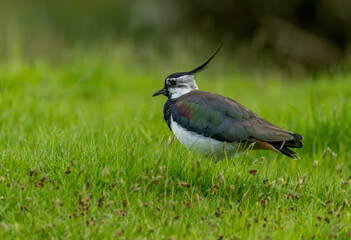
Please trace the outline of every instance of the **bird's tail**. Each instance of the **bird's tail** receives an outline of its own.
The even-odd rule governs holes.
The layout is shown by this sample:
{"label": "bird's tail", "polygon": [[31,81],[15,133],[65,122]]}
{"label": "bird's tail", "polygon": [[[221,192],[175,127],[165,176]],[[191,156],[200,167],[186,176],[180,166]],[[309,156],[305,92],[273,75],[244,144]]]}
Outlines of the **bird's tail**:
{"label": "bird's tail", "polygon": [[273,142],[269,142],[273,147],[281,153],[291,158],[295,159],[299,159],[299,155],[295,152],[290,149],[291,148],[301,148],[303,145],[304,144],[300,141],[304,138],[300,135],[296,134],[293,134],[294,138],[293,140],[283,141]]}
{"label": "bird's tail", "polygon": [[282,147],[280,150],[278,149],[279,152],[287,156],[296,160],[296,159],[300,159],[299,155],[295,152],[286,147]]}

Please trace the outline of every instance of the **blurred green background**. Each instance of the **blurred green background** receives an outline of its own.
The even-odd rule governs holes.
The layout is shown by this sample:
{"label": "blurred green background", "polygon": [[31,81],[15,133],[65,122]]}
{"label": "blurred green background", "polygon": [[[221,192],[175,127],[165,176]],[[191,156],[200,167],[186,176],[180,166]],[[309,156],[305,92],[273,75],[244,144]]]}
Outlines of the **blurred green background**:
{"label": "blurred green background", "polygon": [[16,58],[24,58],[30,61],[34,59],[43,59],[55,62],[65,61],[71,50],[79,48],[86,52],[92,47],[101,46],[100,52],[107,51],[113,46],[127,44],[133,47],[133,63],[146,64],[156,54],[162,61],[180,51],[189,56],[208,56],[222,41],[225,43],[223,51],[229,57],[225,61],[230,61],[243,70],[262,69],[277,69],[294,74],[349,67],[351,33],[351,2],[344,0],[299,0],[284,2],[274,0],[264,1],[257,0],[241,1],[237,0],[233,1],[183,1],[139,0],[123,1],[101,0],[51,1],[39,0],[33,1],[16,0],[0,2],[0,58],[4,61]]}
{"label": "blurred green background", "polygon": [[[261,0],[237,1],[180,1],[142,0],[120,1],[105,0],[95,1],[0,0],[0,239],[165,239],[249,239],[345,239],[351,237],[351,160],[351,124],[351,76],[350,65],[351,1],[330,0],[294,1]],[[173,135],[164,122],[162,108],[166,99],[162,97],[152,98],[153,93],[163,87],[165,77],[172,73],[194,69],[210,57],[223,41],[223,48],[206,70],[195,77],[200,89],[224,95],[236,100],[276,125],[304,136],[304,147],[296,150],[302,158],[298,161],[267,151],[254,151],[217,162],[196,154],[192,154],[176,140],[170,145]]]}

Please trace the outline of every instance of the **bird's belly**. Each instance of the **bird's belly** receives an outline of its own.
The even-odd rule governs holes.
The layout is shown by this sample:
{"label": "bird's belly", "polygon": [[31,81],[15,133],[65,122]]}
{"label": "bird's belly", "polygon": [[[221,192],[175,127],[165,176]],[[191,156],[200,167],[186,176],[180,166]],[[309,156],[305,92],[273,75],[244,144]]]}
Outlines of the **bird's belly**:
{"label": "bird's belly", "polygon": [[240,150],[239,143],[232,143],[222,142],[215,139],[209,138],[211,137],[206,137],[197,133],[189,131],[182,127],[171,119],[171,126],[172,130],[176,137],[181,143],[183,145],[192,151],[197,152],[208,155],[214,155],[223,157],[226,153],[228,156],[232,156]]}

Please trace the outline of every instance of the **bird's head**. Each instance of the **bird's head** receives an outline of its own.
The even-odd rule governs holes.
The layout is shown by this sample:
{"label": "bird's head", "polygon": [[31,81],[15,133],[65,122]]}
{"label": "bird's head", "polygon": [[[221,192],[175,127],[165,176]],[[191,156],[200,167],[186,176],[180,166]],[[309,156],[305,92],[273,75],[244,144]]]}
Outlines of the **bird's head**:
{"label": "bird's head", "polygon": [[161,94],[165,95],[169,98],[174,99],[179,97],[185,94],[195,90],[198,90],[198,87],[195,81],[194,75],[199,72],[203,70],[207,65],[215,56],[217,54],[221,47],[219,47],[217,51],[214,53],[212,57],[205,62],[205,63],[198,67],[193,70],[186,72],[182,72],[174,73],[165,78],[165,84],[164,88],[154,93],[152,96],[157,96]]}

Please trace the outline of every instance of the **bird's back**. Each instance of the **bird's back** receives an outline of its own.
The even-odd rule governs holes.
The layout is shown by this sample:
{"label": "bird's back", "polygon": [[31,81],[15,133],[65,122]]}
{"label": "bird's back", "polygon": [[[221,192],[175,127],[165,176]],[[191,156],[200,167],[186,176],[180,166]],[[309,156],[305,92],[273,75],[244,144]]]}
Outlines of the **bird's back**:
{"label": "bird's back", "polygon": [[169,99],[166,103],[164,109],[165,119],[170,127],[170,120],[172,120],[180,126],[188,131],[223,142],[240,142],[251,141],[254,139],[274,145],[279,149],[278,144],[286,143],[291,147],[301,147],[302,136],[285,130],[276,126],[262,118],[258,115],[244,106],[229,98],[217,94],[195,90],[188,93],[176,99]]}

